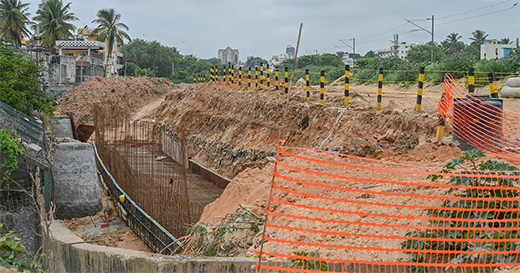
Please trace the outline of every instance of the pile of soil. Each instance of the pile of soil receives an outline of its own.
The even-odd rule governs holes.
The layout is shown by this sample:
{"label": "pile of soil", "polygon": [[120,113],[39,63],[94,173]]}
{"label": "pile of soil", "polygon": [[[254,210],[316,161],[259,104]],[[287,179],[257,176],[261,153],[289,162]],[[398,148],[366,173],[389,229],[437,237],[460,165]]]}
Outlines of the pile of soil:
{"label": "pile of soil", "polygon": [[55,114],[64,114],[68,112],[74,113],[75,121],[76,124],[93,124],[92,113],[92,105],[101,104],[104,108],[109,110],[122,116],[126,116],[132,114],[152,100],[162,97],[171,90],[178,87],[169,80],[164,78],[132,77],[109,78],[107,79],[96,76],[97,77],[91,77],[79,86],[68,92],[58,100],[58,112]]}
{"label": "pile of soil", "polygon": [[[382,110],[378,110],[370,102],[369,94],[353,91],[353,97],[349,106],[344,108],[336,99],[343,99],[342,92],[331,90],[326,95],[326,103],[322,105],[315,103],[307,103],[303,97],[291,96],[288,101],[285,96],[276,96],[274,91],[258,90],[239,90],[228,85],[203,84],[182,89],[177,89],[168,95],[157,112],[161,112],[159,119],[176,133],[186,135],[190,156],[196,161],[229,178],[236,176],[245,164],[256,164],[261,168],[269,161],[264,158],[274,156],[279,139],[285,140],[285,145],[289,146],[337,149],[343,153],[377,158],[377,151],[394,148],[401,154],[413,149],[417,146],[421,137],[428,139],[434,137],[438,121],[434,106],[430,112],[414,111],[414,102],[404,106],[392,100],[385,103]],[[382,141],[372,141],[373,135],[383,135],[388,129],[394,132],[391,137]],[[352,142],[356,139],[363,139],[363,146]],[[247,152],[255,149],[255,153]]]}

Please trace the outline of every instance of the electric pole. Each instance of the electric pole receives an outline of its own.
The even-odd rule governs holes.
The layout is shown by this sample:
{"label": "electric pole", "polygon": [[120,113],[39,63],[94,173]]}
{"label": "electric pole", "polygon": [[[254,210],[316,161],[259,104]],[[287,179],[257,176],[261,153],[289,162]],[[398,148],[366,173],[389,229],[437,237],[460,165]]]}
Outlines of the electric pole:
{"label": "electric pole", "polygon": [[434,16],[433,14],[431,18],[427,18],[426,20],[432,20],[431,31],[424,28],[420,26],[409,20],[405,19],[408,22],[418,27],[422,30],[430,34],[431,34],[431,64],[433,64],[434,54]]}

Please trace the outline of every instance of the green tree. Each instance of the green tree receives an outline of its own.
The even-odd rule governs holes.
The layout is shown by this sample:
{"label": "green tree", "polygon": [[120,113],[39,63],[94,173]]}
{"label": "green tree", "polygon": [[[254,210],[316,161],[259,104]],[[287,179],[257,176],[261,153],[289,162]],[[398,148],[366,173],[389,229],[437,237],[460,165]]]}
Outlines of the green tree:
{"label": "green tree", "polygon": [[302,56],[297,59],[297,63],[296,67],[300,69],[303,69],[304,67],[311,66],[317,66],[319,63],[319,57],[316,55],[305,55],[303,56]]}
{"label": "green tree", "polygon": [[32,111],[40,111],[53,117],[53,113],[52,100],[46,92],[41,89],[41,85],[38,80],[38,76],[45,71],[37,64],[36,60],[33,60],[22,51],[13,47],[11,41],[1,39],[0,43],[0,101],[1,101],[26,114],[31,114]]}
{"label": "green tree", "polygon": [[41,35],[44,37],[42,41],[44,45],[48,46],[49,50],[52,51],[54,47],[56,40],[64,39],[72,36],[76,27],[69,22],[79,20],[74,13],[70,12],[70,7],[71,3],[64,5],[62,0],[44,0],[39,4],[36,16],[32,19],[37,23],[31,27],[35,30],[39,30]]}
{"label": "green tree", "polygon": [[29,3],[23,3],[19,0],[0,0],[0,37],[12,40],[19,46],[22,44],[22,37],[29,37],[29,31],[26,26],[31,23],[28,17],[30,14],[28,11],[29,7]]}
{"label": "green tree", "polygon": [[318,61],[320,66],[339,66],[343,65],[342,61],[336,55],[332,54],[323,54],[318,57]]}
{"label": "green tree", "polygon": [[[123,53],[125,61],[136,63],[141,68],[146,68],[154,71],[158,77],[165,77],[172,78],[172,63],[175,74],[180,70],[179,63],[183,56],[178,52],[176,48],[163,45],[157,41],[147,41],[140,39],[134,39],[123,48]],[[133,75],[133,73],[127,71],[128,75]]]}
{"label": "green tree", "polygon": [[510,38],[503,38],[497,43],[502,44],[512,44],[512,40],[511,42]]}
{"label": "green tree", "polygon": [[457,33],[450,33],[445,40],[441,42],[441,46],[443,50],[443,52],[447,55],[452,55],[463,50],[465,46],[464,42],[463,42],[459,40],[463,37]]}
{"label": "green tree", "polygon": [[373,58],[377,57],[377,54],[372,50],[368,51],[365,55],[364,58]]}
{"label": "green tree", "polygon": [[259,66],[261,62],[262,63],[267,63],[267,60],[263,59],[260,57],[251,57],[253,58],[248,58],[244,66],[245,67],[247,68],[250,67],[254,68],[255,66]]}
{"label": "green tree", "polygon": [[334,54],[341,60],[342,59],[345,54],[346,53],[342,51],[338,51]]}
{"label": "green tree", "polygon": [[94,33],[98,33],[98,40],[105,42],[107,47],[105,53],[105,64],[106,66],[109,60],[112,55],[112,51],[115,41],[121,44],[124,44],[123,37],[131,42],[130,36],[124,31],[130,30],[126,24],[120,22],[121,14],[116,12],[112,7],[108,9],[102,9],[98,11],[97,16],[98,18],[91,22],[99,25],[94,29]]}
{"label": "green tree", "polygon": [[486,31],[478,30],[474,30],[476,31],[472,32],[472,37],[468,38],[473,41],[469,44],[471,45],[467,47],[467,53],[476,58],[480,58],[480,47],[485,41],[488,36],[489,35],[484,32]]}
{"label": "green tree", "polygon": [[[421,64],[423,63],[428,65],[431,60],[431,43],[427,44],[421,45],[420,46],[416,46],[411,48],[407,55],[407,60],[412,63],[416,63]],[[439,61],[443,58],[444,54],[440,46],[435,45],[434,48],[434,62]]]}

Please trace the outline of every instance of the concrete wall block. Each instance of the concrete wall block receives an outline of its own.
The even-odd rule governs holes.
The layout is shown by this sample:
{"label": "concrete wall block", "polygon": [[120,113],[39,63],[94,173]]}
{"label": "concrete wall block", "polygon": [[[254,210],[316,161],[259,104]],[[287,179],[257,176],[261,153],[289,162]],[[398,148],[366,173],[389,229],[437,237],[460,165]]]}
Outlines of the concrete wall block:
{"label": "concrete wall block", "polygon": [[85,143],[62,143],[57,146],[54,165],[55,191],[56,214],[59,219],[69,219],[75,217],[83,217],[97,214],[102,208],[101,196],[98,183],[97,172],[93,148],[91,144]]}
{"label": "concrete wall block", "polygon": [[66,116],[56,116],[56,118],[59,122],[60,124],[53,120],[51,122],[52,130],[53,134],[57,137],[64,138],[73,138],[73,134],[70,117]]}

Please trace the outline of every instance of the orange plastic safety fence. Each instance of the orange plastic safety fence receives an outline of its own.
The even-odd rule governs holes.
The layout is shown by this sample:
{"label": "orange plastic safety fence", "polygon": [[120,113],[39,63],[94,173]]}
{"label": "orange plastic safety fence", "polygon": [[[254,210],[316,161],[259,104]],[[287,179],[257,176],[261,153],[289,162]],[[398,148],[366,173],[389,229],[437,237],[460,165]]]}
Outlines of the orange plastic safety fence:
{"label": "orange plastic safety fence", "polygon": [[503,109],[503,102],[499,99],[491,99],[489,95],[483,95],[469,94],[459,86],[456,83],[449,74],[445,79],[444,89],[445,93],[439,103],[439,115],[445,114],[447,123],[452,127],[454,134],[454,139],[459,141],[463,149],[475,148],[505,159],[513,161],[520,161],[520,114],[509,111]]}
{"label": "orange plastic safety fence", "polygon": [[490,272],[498,266],[520,266],[519,201],[518,187],[520,180],[520,171],[451,171],[440,175],[439,170],[381,161],[310,149],[279,146],[276,166],[263,246],[260,255],[261,262],[255,266],[259,272],[451,272]]}

